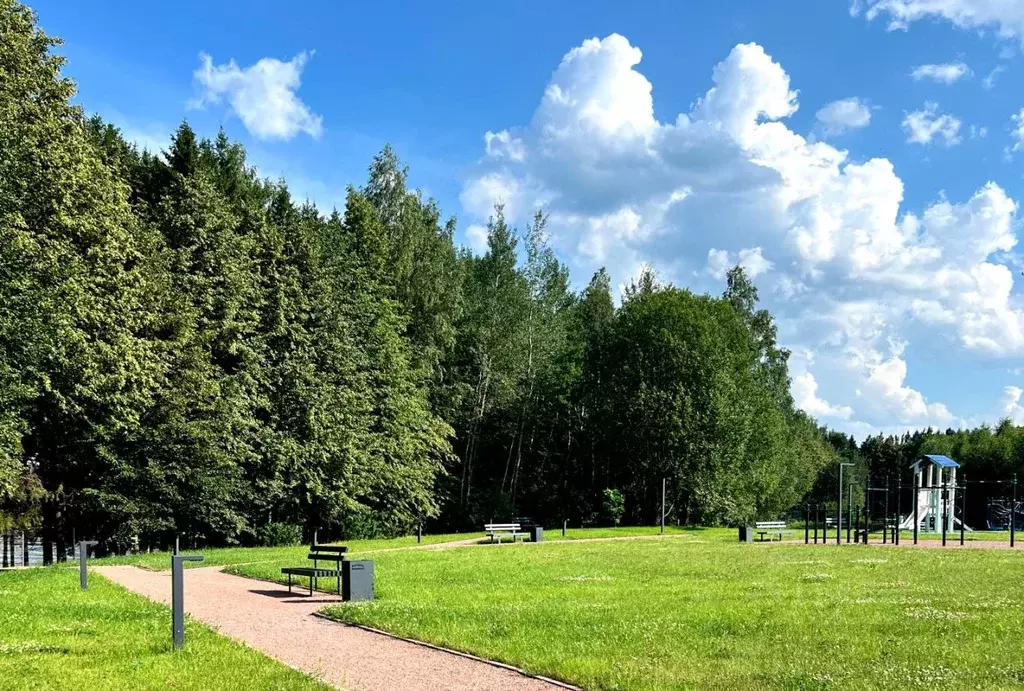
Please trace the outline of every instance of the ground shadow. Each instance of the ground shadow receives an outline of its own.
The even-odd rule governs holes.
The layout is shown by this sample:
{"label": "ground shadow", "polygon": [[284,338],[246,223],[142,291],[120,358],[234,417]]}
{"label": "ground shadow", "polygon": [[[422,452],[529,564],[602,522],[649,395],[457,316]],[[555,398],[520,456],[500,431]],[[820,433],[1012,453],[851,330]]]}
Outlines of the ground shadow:
{"label": "ground shadow", "polygon": [[320,599],[321,593],[317,593],[312,597],[308,595],[308,590],[306,593],[300,592],[294,592],[290,593],[286,590],[277,590],[249,589],[248,592],[255,594],[273,598],[284,601],[291,601],[295,603],[306,604],[312,603],[315,604],[321,603],[326,604],[336,604],[342,601],[336,596],[331,599]]}

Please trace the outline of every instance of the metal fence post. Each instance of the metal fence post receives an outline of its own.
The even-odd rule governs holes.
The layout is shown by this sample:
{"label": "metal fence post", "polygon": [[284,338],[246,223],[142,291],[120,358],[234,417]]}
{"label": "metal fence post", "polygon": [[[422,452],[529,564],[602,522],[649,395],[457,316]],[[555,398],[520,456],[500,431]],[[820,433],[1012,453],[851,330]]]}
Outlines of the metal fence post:
{"label": "metal fence post", "polygon": [[666,478],[663,477],[662,482],[662,486],[660,526],[660,534],[664,535],[665,527],[666,492]]}
{"label": "metal fence post", "polygon": [[897,546],[899,543],[901,528],[901,505],[902,483],[902,478],[901,475],[898,479],[898,485],[896,499],[896,524],[894,532],[894,542]]}
{"label": "metal fence post", "polygon": [[865,484],[865,510],[864,515],[865,521],[863,539],[863,544],[868,544],[868,538],[870,527],[870,477],[868,477]]}
{"label": "metal fence post", "polygon": [[80,574],[80,585],[82,591],[87,590],[87,569],[88,547],[97,545],[97,541],[82,541],[78,543]]}
{"label": "metal fence post", "polygon": [[809,544],[809,504],[806,504],[804,509],[805,529],[805,544]]}
{"label": "metal fence post", "polygon": [[941,541],[942,546],[946,546],[949,507],[948,504],[948,480],[944,476],[942,485],[943,499],[942,524],[942,532]]}
{"label": "metal fence post", "polygon": [[1016,492],[1017,482],[1017,475],[1014,473],[1012,483],[1012,494],[1010,524],[1010,546],[1013,547],[1015,540],[1015,521],[1017,498]]}
{"label": "metal fence post", "polygon": [[890,510],[889,497],[890,483],[888,475],[886,478],[885,495],[885,507],[883,523],[883,544],[887,544],[889,538],[888,534],[889,508]]}
{"label": "metal fence post", "polygon": [[961,524],[960,529],[960,545],[964,546],[965,532],[966,506],[966,474],[961,474],[963,486],[961,489],[961,515],[960,520]]}
{"label": "metal fence post", "polygon": [[920,491],[918,475],[915,472],[914,487],[914,495],[913,499],[914,511],[913,540],[914,545],[918,545],[919,529],[919,501]]}
{"label": "metal fence post", "polygon": [[184,604],[183,581],[183,562],[188,561],[202,562],[205,557],[198,555],[186,555],[174,554],[172,558],[172,636],[174,649],[181,649],[184,645]]}

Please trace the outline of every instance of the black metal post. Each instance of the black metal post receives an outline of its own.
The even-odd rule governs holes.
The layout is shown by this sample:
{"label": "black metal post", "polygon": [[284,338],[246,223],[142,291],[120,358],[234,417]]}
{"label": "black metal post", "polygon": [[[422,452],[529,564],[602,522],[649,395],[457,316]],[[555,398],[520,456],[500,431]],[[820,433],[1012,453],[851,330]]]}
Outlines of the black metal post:
{"label": "black metal post", "polygon": [[666,490],[666,478],[663,477],[662,482],[662,494],[660,524],[660,534],[664,535],[665,529]]}
{"label": "black metal post", "polygon": [[420,544],[422,540],[422,524],[421,521],[418,525],[417,530],[417,544]]}
{"label": "black metal post", "polygon": [[847,507],[848,519],[846,527],[846,543],[850,545],[851,539],[851,532],[853,520],[852,488],[855,483],[848,483],[848,498]]}
{"label": "black metal post", "polygon": [[563,520],[562,535],[562,537],[566,537],[567,531],[567,520]]}
{"label": "black metal post", "polygon": [[1012,483],[1012,493],[1010,525],[1010,544],[1011,548],[1014,547],[1015,539],[1015,519],[1017,499],[1016,491],[1017,483],[1017,475],[1014,473]]}
{"label": "black metal post", "polygon": [[174,554],[172,558],[172,644],[174,649],[180,649],[184,647],[184,604],[183,581],[183,562],[188,561],[203,561],[204,557],[200,555],[184,555]]}
{"label": "black metal post", "polygon": [[918,545],[919,529],[919,495],[920,489],[919,484],[919,480],[915,472],[914,487],[914,495],[913,499],[914,511],[913,540],[914,545]]}
{"label": "black metal post", "polygon": [[814,536],[813,540],[814,544],[818,544],[818,526],[820,506],[819,504],[815,504],[814,523]]}
{"label": "black metal post", "polygon": [[960,546],[964,546],[965,532],[966,504],[966,474],[961,474],[963,486],[960,490],[961,496],[960,536]]}
{"label": "black metal post", "polygon": [[948,480],[944,475],[942,484],[943,500],[942,523],[942,546],[946,546],[947,531],[948,523]]}
{"label": "black metal post", "polygon": [[899,543],[901,528],[901,505],[902,483],[902,478],[898,476],[898,485],[896,499],[896,522],[894,538],[894,542],[897,546]]}
{"label": "black metal post", "polygon": [[889,503],[889,488],[890,484],[888,476],[886,479],[885,494],[885,510],[883,522],[883,544],[887,544],[888,533],[887,535],[889,516],[890,516],[889,511],[890,508]]}
{"label": "black metal post", "polygon": [[809,544],[809,516],[810,508],[809,504],[807,504],[804,511],[805,525],[805,544]]}
{"label": "black metal post", "polygon": [[78,545],[80,574],[80,587],[82,591],[87,590],[88,586],[87,579],[87,569],[88,547],[98,544],[96,541],[81,541]]}
{"label": "black metal post", "polygon": [[864,515],[865,519],[863,539],[863,544],[868,544],[868,537],[870,522],[870,478],[868,478],[865,484],[865,510]]}
{"label": "black metal post", "polygon": [[855,510],[855,519],[854,540],[854,544],[859,544],[860,538],[860,507],[858,506]]}

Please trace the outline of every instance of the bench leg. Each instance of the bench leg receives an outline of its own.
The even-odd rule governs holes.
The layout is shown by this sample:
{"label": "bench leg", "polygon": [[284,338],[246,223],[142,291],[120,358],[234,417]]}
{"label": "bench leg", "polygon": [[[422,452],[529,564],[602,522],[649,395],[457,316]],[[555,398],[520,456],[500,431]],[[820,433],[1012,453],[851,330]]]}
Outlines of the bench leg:
{"label": "bench leg", "polygon": [[292,574],[288,573],[288,591],[290,595],[292,592]]}

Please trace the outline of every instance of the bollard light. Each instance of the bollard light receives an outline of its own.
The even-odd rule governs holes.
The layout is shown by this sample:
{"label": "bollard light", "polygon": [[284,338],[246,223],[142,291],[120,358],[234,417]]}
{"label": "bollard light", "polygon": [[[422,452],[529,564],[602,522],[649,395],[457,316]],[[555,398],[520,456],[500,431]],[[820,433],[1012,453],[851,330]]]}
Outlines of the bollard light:
{"label": "bollard light", "polygon": [[183,564],[187,561],[203,561],[205,557],[198,555],[186,555],[174,554],[172,558],[172,626],[173,648],[180,649],[184,647],[184,605],[183,582]]}
{"label": "bollard light", "polygon": [[87,590],[88,585],[87,580],[87,565],[88,547],[97,545],[98,541],[82,541],[78,543],[80,574],[80,586],[82,591]]}

